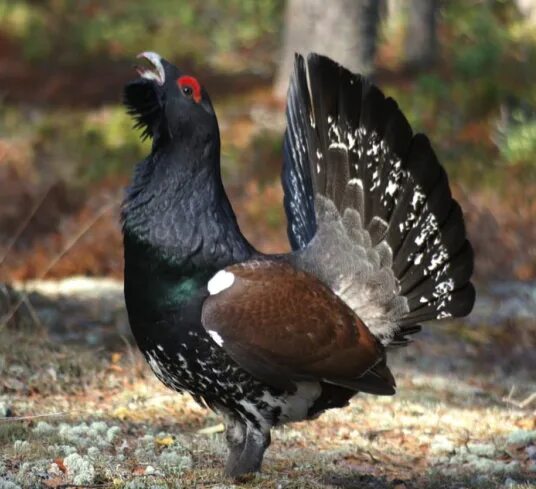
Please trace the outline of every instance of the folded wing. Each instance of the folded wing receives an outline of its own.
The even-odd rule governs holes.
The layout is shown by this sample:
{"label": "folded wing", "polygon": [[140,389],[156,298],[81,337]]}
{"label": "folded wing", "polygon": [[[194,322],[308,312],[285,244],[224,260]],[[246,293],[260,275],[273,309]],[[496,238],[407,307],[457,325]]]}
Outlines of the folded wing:
{"label": "folded wing", "polygon": [[205,301],[202,312],[202,322],[209,335],[242,367],[256,377],[275,387],[294,392],[296,381],[313,380],[336,384],[350,389],[383,394],[394,394],[394,381],[384,362],[384,349],[349,307],[314,276],[296,269],[286,262],[278,260],[259,260],[233,265],[220,272],[209,283],[209,291],[213,292]]}

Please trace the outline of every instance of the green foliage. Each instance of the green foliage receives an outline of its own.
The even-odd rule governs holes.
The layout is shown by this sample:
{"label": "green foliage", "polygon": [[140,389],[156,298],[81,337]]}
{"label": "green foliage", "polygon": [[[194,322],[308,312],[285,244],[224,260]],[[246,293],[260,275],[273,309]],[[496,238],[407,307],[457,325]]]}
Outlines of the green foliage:
{"label": "green foliage", "polygon": [[74,133],[73,145],[81,144],[84,151],[84,163],[81,169],[81,176],[93,180],[98,179],[105,175],[123,173],[148,153],[150,145],[150,141],[141,141],[139,131],[132,130],[132,120],[125,112],[123,107],[110,107],[82,120],[82,130],[80,136],[81,141],[78,141],[78,134]]}
{"label": "green foliage", "polygon": [[499,148],[504,161],[508,164],[513,164],[536,165],[536,117],[529,117],[520,113],[513,115],[513,120],[502,136]]}
{"label": "green foliage", "polygon": [[[522,22],[512,0],[451,0],[442,3],[440,19],[441,63],[432,71],[418,75],[412,81],[412,89],[399,83],[383,88],[397,100],[415,129],[429,134],[440,158],[449,168],[450,173],[470,180],[484,173],[490,175],[506,166],[535,165],[535,121],[529,118],[515,119],[497,136],[496,130],[507,100],[518,100],[520,105],[536,108],[536,29]],[[116,1],[94,0],[52,0],[45,2],[26,0],[0,0],[0,20],[3,32],[17,42],[28,59],[72,67],[85,63],[129,59],[141,50],[152,49],[175,59],[183,57],[220,70],[266,67],[266,59],[272,60],[279,37],[284,0],[207,0],[200,2],[193,0]],[[113,107],[87,113],[53,110],[30,121],[8,109],[0,116],[0,127],[14,125],[8,133],[31,138],[33,153],[69,170],[75,178],[94,180],[115,173],[121,173],[142,157],[148,146],[139,143],[139,133],[131,130],[131,123],[120,108]],[[281,135],[258,135],[247,151],[230,145],[224,146],[225,175],[233,181],[254,177],[270,183],[281,162]]]}
{"label": "green foliage", "polygon": [[72,182],[89,182],[113,175],[128,173],[133,164],[138,161],[149,151],[150,141],[141,141],[139,132],[132,129],[133,122],[122,107],[115,106],[87,112],[83,111],[56,110],[33,113],[30,117],[16,109],[8,106],[1,109],[0,128],[8,141],[12,141],[24,139],[24,143],[35,162],[41,166],[40,171],[58,176]]}
{"label": "green foliage", "polygon": [[481,77],[484,73],[488,76],[499,71],[501,58],[506,47],[507,41],[506,33],[491,9],[488,5],[484,4],[481,8],[466,8],[461,16],[456,8],[452,8],[453,12],[447,11],[446,21],[451,23],[457,41],[451,51],[453,66],[460,79],[467,80],[472,80],[476,77]]}
{"label": "green foliage", "polygon": [[[535,112],[536,102],[536,29],[520,24],[520,18],[511,1],[499,0],[479,1],[454,0],[444,3],[441,13],[442,36],[441,63],[435,71],[417,75],[413,82],[412,91],[398,85],[388,87],[387,91],[397,100],[415,129],[428,133],[441,161],[448,166],[450,175],[470,183],[496,185],[501,183],[505,165],[536,165],[536,121],[528,116],[515,115],[519,107]],[[497,127],[506,112],[513,112],[512,120],[498,134]]]}
{"label": "green foliage", "polygon": [[225,2],[210,0],[199,2],[192,0],[162,0],[131,2],[124,0],[112,2],[105,0],[84,1],[74,0],[58,0],[40,3],[27,0],[0,0],[0,21],[22,43],[24,55],[30,60],[43,60],[51,56],[58,62],[70,63],[101,56],[114,59],[128,57],[148,49],[164,53],[171,58],[186,56],[205,61],[212,56],[218,56],[230,50],[247,49],[262,41],[279,27],[283,0],[232,0]]}

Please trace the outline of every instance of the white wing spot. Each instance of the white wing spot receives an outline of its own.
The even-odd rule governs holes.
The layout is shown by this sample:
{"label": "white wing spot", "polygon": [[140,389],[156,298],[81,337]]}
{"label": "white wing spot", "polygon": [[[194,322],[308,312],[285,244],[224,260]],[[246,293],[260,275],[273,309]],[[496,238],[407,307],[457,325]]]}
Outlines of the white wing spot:
{"label": "white wing spot", "polygon": [[348,181],[348,185],[357,185],[361,188],[363,188],[363,183],[361,179],[355,178],[353,178]]}
{"label": "white wing spot", "polygon": [[212,330],[207,330],[208,333],[212,339],[217,345],[221,347],[222,346],[224,342],[222,337],[216,331]]}
{"label": "white wing spot", "polygon": [[211,295],[215,295],[232,286],[235,278],[234,274],[225,270],[220,270],[210,279],[207,285],[207,288],[210,294]]}

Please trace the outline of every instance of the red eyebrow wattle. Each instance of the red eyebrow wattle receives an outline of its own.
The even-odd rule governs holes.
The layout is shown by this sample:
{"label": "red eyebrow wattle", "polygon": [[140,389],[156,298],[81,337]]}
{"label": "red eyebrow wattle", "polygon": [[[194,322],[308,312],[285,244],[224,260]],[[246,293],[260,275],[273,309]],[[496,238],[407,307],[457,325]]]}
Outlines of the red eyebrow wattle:
{"label": "red eyebrow wattle", "polygon": [[177,79],[177,83],[180,88],[182,88],[186,86],[192,89],[193,98],[195,102],[199,103],[201,100],[201,87],[197,79],[191,76],[182,76]]}

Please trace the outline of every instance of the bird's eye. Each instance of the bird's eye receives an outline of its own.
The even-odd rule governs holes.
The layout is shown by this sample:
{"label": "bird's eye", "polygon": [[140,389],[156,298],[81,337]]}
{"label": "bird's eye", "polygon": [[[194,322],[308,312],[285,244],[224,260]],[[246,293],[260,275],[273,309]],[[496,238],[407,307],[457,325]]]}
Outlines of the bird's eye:
{"label": "bird's eye", "polygon": [[184,96],[194,100],[196,103],[200,103],[202,99],[202,93],[201,86],[195,77],[188,76],[182,76],[177,79],[177,84]]}

